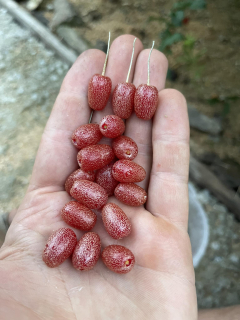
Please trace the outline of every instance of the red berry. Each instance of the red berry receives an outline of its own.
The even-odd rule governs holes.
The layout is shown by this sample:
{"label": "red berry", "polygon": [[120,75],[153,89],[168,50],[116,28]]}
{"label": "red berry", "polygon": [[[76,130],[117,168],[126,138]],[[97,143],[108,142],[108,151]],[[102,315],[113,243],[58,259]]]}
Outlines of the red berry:
{"label": "red berry", "polygon": [[123,120],[122,119],[115,115],[108,115],[104,117],[103,117],[99,124],[99,127],[102,134],[106,137],[111,138],[115,138],[121,135],[122,135],[125,130],[125,125]]}
{"label": "red berry", "polygon": [[97,220],[97,217],[95,213],[85,206],[79,203],[74,201],[71,201],[66,204],[62,210],[61,215],[62,219],[69,225],[73,227],[84,231],[88,231],[92,229],[95,225]]}
{"label": "red berry", "polygon": [[98,209],[102,207],[107,203],[108,197],[108,196],[104,188],[103,188],[96,183],[90,181],[84,180],[79,180],[74,182],[73,186],[71,189],[70,193],[72,197],[84,205],[91,209]]}
{"label": "red berry", "polygon": [[135,85],[131,83],[118,83],[113,92],[112,101],[112,105],[114,113],[118,116],[123,119],[126,119],[130,117],[133,111],[134,105],[134,97],[136,89]]}
{"label": "red berry", "polygon": [[135,258],[133,254],[130,250],[123,246],[119,245],[110,245],[105,248],[102,253],[102,259],[107,268],[116,273],[123,274],[130,272],[134,266],[135,262]]}
{"label": "red berry", "polygon": [[183,24],[185,25],[189,23],[190,19],[189,17],[185,17],[182,21]]}
{"label": "red berry", "polygon": [[90,270],[94,267],[98,260],[100,256],[101,250],[101,243],[99,235],[93,232],[89,232],[85,234],[84,234],[77,244],[73,253],[72,260],[73,266],[78,270],[85,271]]}
{"label": "red berry", "polygon": [[87,147],[79,151],[77,157],[78,163],[82,170],[86,171],[90,171],[97,170],[103,167],[111,162],[115,157],[114,153],[111,147],[107,145],[102,144],[100,145],[95,145]]}
{"label": "red berry", "polygon": [[112,147],[115,154],[118,159],[123,159],[132,160],[137,156],[138,152],[138,148],[136,143],[130,138],[126,136],[120,136],[113,140]]}
{"label": "red berry", "polygon": [[115,239],[120,239],[129,235],[131,231],[131,225],[130,221],[127,216],[121,208],[117,205],[113,203],[108,203],[103,207],[102,212],[102,219],[106,230],[111,237]]}
{"label": "red berry", "polygon": [[114,192],[115,197],[120,201],[130,206],[138,206],[142,205],[146,202],[147,198],[147,194],[145,190],[137,185],[133,183],[119,183]]}
{"label": "red berry", "polygon": [[95,179],[95,173],[93,171],[87,172],[84,171],[80,169],[79,169],[75,171],[67,178],[65,185],[65,189],[70,195],[70,191],[72,187],[74,182],[77,180],[85,180],[94,181]]}
{"label": "red berry", "polygon": [[58,266],[64,262],[72,253],[77,243],[77,239],[76,235],[72,229],[68,228],[61,228],[52,233],[47,242],[44,250],[42,256],[43,261],[45,262],[48,267],[53,268]]}
{"label": "red berry", "polygon": [[114,178],[115,179],[120,182],[139,182],[145,179],[146,173],[146,172],[143,167],[132,161],[128,160],[119,160],[113,165],[112,174]]}
{"label": "red berry", "polygon": [[72,143],[79,149],[81,149],[87,147],[87,146],[96,144],[101,140],[102,136],[101,131],[100,133],[99,125],[97,124],[86,124],[77,128],[72,135]]}
{"label": "red berry", "polygon": [[138,118],[145,120],[148,120],[152,118],[157,108],[158,102],[158,91],[156,87],[145,84],[141,84],[137,89],[135,94],[134,101],[134,109],[136,114]]}
{"label": "red berry", "polygon": [[88,91],[88,102],[90,107],[94,110],[103,110],[105,107],[107,103],[111,93],[112,86],[112,82],[110,78],[99,74],[95,74],[90,80],[89,82]]}
{"label": "red berry", "polygon": [[112,168],[114,163],[111,163],[98,170],[96,174],[96,183],[98,184],[105,189],[109,197],[110,196],[114,194],[114,190],[118,184],[119,182],[114,179],[112,173]]}

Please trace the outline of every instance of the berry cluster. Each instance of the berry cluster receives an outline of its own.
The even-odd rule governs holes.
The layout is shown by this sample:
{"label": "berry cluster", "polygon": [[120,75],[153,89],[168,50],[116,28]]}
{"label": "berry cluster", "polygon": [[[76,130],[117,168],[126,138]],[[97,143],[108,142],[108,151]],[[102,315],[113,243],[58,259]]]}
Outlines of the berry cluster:
{"label": "berry cluster", "polygon": [[[120,245],[111,245],[106,247],[101,254],[101,242],[99,235],[94,232],[88,232],[96,225],[97,217],[93,210],[100,209],[104,226],[108,234],[114,239],[121,239],[128,236],[131,232],[131,222],[122,209],[114,203],[107,203],[108,197],[114,195],[120,201],[130,206],[141,206],[147,201],[147,194],[144,189],[134,183],[145,180],[146,173],[143,167],[133,161],[138,153],[137,144],[129,137],[121,135],[125,132],[125,124],[123,120],[129,118],[134,109],[139,118],[147,120],[151,119],[155,112],[158,100],[158,90],[153,86],[149,86],[149,66],[148,70],[148,84],[142,84],[136,89],[134,85],[128,83],[134,52],[135,39],[133,45],[133,51],[126,83],[119,83],[113,91],[112,102],[114,115],[108,115],[102,118],[99,124],[86,124],[77,128],[72,135],[72,142],[79,151],[77,155],[77,160],[80,168],[72,173],[66,180],[65,189],[73,199],[64,206],[61,212],[62,219],[70,226],[87,232],[78,242],[76,235],[71,228],[61,228],[53,233],[48,240],[43,253],[43,261],[50,267],[57,267],[72,255],[72,265],[79,270],[89,270],[93,268],[101,255],[104,263],[110,270],[119,273],[127,273],[133,268],[135,261],[133,253],[128,249]],[[110,78],[105,76],[105,72],[108,54],[107,54],[102,75],[96,74],[90,80],[88,90],[88,100],[90,108],[94,110],[102,110],[106,105],[111,94],[112,82]],[[104,144],[97,144],[103,136],[112,139],[112,147]],[[149,56],[148,66],[150,59],[151,49]]]}

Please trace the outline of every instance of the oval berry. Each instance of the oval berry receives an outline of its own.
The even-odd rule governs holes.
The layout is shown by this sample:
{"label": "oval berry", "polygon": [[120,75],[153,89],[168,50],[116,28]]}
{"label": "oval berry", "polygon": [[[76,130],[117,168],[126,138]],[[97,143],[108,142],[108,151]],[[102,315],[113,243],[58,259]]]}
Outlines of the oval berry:
{"label": "oval berry", "polygon": [[134,140],[126,136],[120,136],[113,140],[112,147],[115,154],[118,159],[123,159],[132,160],[137,156],[138,152],[138,147]]}
{"label": "oval berry", "polygon": [[147,198],[147,194],[145,190],[137,185],[133,183],[119,183],[114,192],[115,197],[120,201],[130,206],[138,206],[142,205],[146,202]]}
{"label": "oval berry", "polygon": [[95,225],[97,220],[97,217],[95,213],[85,206],[79,203],[74,201],[69,201],[63,208],[61,214],[62,219],[69,225],[73,227],[84,231],[88,231],[92,229]]}
{"label": "oval berry", "polygon": [[156,87],[145,84],[141,84],[137,89],[135,94],[134,101],[134,109],[136,114],[138,118],[145,120],[148,120],[152,118],[157,108],[158,102],[158,91]]}
{"label": "oval berry", "polygon": [[108,196],[104,188],[103,188],[96,183],[85,180],[77,180],[79,181],[75,181],[70,191],[71,196],[78,201],[84,205],[91,209],[98,209],[102,207],[107,203],[108,197]]}
{"label": "oval berry", "polygon": [[122,135],[125,130],[125,125],[123,120],[122,119],[115,115],[108,115],[104,117],[103,117],[99,124],[99,127],[102,134],[106,137],[111,138],[115,138],[121,135]]}
{"label": "oval berry", "polygon": [[94,110],[103,110],[105,107],[107,103],[111,93],[112,86],[112,82],[110,78],[99,74],[95,74],[90,80],[89,82],[88,89],[88,102],[90,107]]}
{"label": "oval berry", "polygon": [[134,97],[136,89],[135,85],[131,83],[118,83],[113,92],[112,101],[112,105],[115,116],[116,115],[123,119],[126,119],[130,117],[133,111],[134,105]]}
{"label": "oval berry", "polygon": [[102,219],[106,230],[111,237],[115,239],[121,239],[129,235],[131,231],[131,223],[127,216],[121,208],[117,205],[113,203],[108,203],[103,207],[102,212]]}
{"label": "oval berry", "polygon": [[42,256],[43,261],[45,262],[48,267],[53,268],[58,266],[64,262],[72,253],[77,243],[77,239],[76,235],[72,229],[68,228],[61,228],[52,233],[47,242],[44,250]]}
{"label": "oval berry", "polygon": [[113,176],[117,181],[122,182],[139,182],[144,180],[146,175],[146,172],[143,167],[132,161],[128,160],[119,160],[113,165],[112,172]]}
{"label": "oval berry", "polygon": [[100,145],[95,145],[87,147],[83,149],[78,152],[77,159],[78,163],[82,170],[86,171],[90,171],[97,170],[103,167],[111,162],[115,157],[114,153],[111,147],[107,145],[102,144]]}
{"label": "oval berry", "polygon": [[98,170],[96,174],[96,183],[98,184],[105,189],[109,197],[110,196],[114,194],[114,191],[119,182],[114,179],[112,173],[112,168],[114,164],[115,163],[111,163]]}
{"label": "oval berry", "polygon": [[76,148],[81,149],[87,147],[87,146],[96,144],[101,140],[102,136],[102,134],[99,128],[99,125],[97,124],[86,124],[77,128],[72,135],[72,142]]}
{"label": "oval berry", "polygon": [[107,268],[116,273],[123,274],[130,272],[134,266],[135,262],[135,258],[133,254],[130,250],[123,246],[119,245],[110,245],[105,248],[102,253],[102,259]]}
{"label": "oval berry", "polygon": [[65,189],[70,195],[70,191],[72,187],[74,182],[77,180],[85,180],[94,181],[95,179],[95,173],[93,171],[87,172],[86,172],[81,169],[79,169],[75,171],[67,178],[65,185]]}
{"label": "oval berry", "polygon": [[101,243],[99,235],[93,232],[89,232],[85,234],[84,234],[77,244],[73,253],[72,260],[73,266],[78,270],[85,271],[90,270],[94,267],[98,260],[100,256],[101,250]]}

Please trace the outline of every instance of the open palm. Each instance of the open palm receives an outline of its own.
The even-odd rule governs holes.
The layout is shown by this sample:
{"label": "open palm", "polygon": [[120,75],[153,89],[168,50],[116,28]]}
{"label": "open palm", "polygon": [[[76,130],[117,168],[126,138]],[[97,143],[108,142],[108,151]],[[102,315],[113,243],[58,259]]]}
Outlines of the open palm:
{"label": "open palm", "polygon": [[[110,200],[119,204],[131,220],[133,229],[130,236],[120,241],[113,240],[104,230],[100,215],[97,223],[93,230],[100,235],[102,247],[116,243],[124,245],[134,253],[136,260],[135,266],[129,274],[121,275],[110,272],[100,260],[92,271],[82,272],[73,269],[70,259],[55,269],[48,268],[42,260],[41,254],[47,239],[54,230],[67,225],[61,220],[60,210],[71,199],[64,189],[64,183],[68,175],[77,168],[77,151],[71,143],[71,133],[79,126],[88,122],[90,111],[87,101],[87,91],[88,83],[93,74],[101,72],[106,54],[98,50],[88,50],[81,55],[66,76],[43,135],[34,167],[31,181],[26,195],[13,220],[0,253],[0,318],[4,320],[41,319],[115,320],[170,319],[193,320],[197,319],[197,305],[190,242],[187,232],[188,210],[188,193],[187,189],[189,154],[189,130],[186,103],[184,97],[177,91],[164,88],[167,69],[167,61],[164,55],[156,50],[152,51],[150,84],[155,85],[159,91],[159,105],[153,121],[142,121],[134,115],[126,121],[126,135],[137,141],[139,153],[135,161],[143,166],[147,173],[147,177],[140,185],[149,191],[146,207],[128,207],[118,202],[114,197]],[[134,37],[129,35],[125,35],[116,39],[111,46],[106,75],[112,79],[114,89],[117,83],[125,81],[129,65]],[[149,50],[142,50],[142,44],[138,39],[135,48],[135,55],[130,79],[136,86],[147,81],[147,61]],[[104,111],[94,113],[92,122],[98,122],[105,114],[112,114],[110,101]],[[76,231],[78,238],[82,235],[81,231]]]}

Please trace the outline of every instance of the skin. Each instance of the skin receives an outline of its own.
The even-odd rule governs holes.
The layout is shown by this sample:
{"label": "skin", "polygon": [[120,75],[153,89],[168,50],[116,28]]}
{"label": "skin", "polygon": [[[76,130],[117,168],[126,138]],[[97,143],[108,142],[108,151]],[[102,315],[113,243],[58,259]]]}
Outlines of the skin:
{"label": "skin", "polygon": [[119,160],[114,164],[113,169],[113,175],[116,180],[122,182],[139,182],[144,180],[146,175],[146,173],[143,167],[142,167],[138,164],[132,161],[128,160]]}
{"label": "skin", "polygon": [[81,126],[75,130],[72,136],[72,141],[75,147],[76,147],[79,149],[81,149],[87,147],[91,145],[96,144],[101,140],[102,136],[101,132],[100,132],[98,124],[86,124],[82,126]]}
{"label": "skin", "polygon": [[92,171],[100,169],[111,162],[115,157],[115,156],[111,147],[107,145],[91,145],[79,151],[77,158],[78,163],[82,170],[87,171]]}
{"label": "skin", "polygon": [[130,117],[133,111],[134,105],[134,97],[136,89],[136,87],[131,83],[119,83],[115,88],[113,92],[112,99],[112,105],[114,113],[118,116],[123,119],[126,119]]}
{"label": "skin", "polygon": [[[66,76],[44,132],[36,159],[30,184],[25,198],[14,216],[3,246],[0,251],[0,319],[31,319],[106,320],[128,319],[135,320],[154,319],[197,320],[197,307],[194,272],[189,237],[187,232],[188,210],[189,127],[186,102],[182,94],[174,90],[164,88],[167,69],[167,58],[157,50],[152,51],[150,83],[159,89],[159,104],[153,121],[144,121],[133,115],[126,121],[126,135],[132,138],[138,144],[139,152],[134,161],[146,170],[147,178],[138,184],[149,191],[146,207],[129,207],[120,203],[113,196],[108,201],[117,203],[132,221],[132,234],[120,242],[111,238],[106,232],[101,222],[97,223],[93,230],[99,234],[103,248],[111,244],[120,244],[130,249],[134,254],[136,262],[132,271],[124,275],[119,275],[109,271],[100,260],[90,272],[81,272],[73,268],[69,259],[56,269],[50,269],[43,263],[41,255],[46,242],[51,233],[58,228],[66,226],[60,216],[61,209],[71,198],[64,189],[65,180],[77,167],[76,163],[77,150],[71,143],[72,132],[80,125],[87,123],[90,115],[87,99],[88,83],[93,74],[101,73],[106,54],[98,50],[88,50],[81,55]],[[114,40],[111,47],[106,74],[112,79],[113,87],[125,80],[130,61],[134,36],[124,35]],[[134,48],[136,52],[130,77],[130,81],[137,87],[147,81],[147,62],[149,49],[145,50],[138,39]],[[110,100],[104,111],[94,113],[93,123],[98,122],[105,115],[112,113]],[[83,233],[76,229],[78,240]],[[108,143],[109,139],[103,138],[102,143]]]}
{"label": "skin", "polygon": [[109,196],[113,195],[114,193],[114,191],[119,182],[114,179],[112,175],[112,171],[113,163],[111,163],[98,170],[96,174],[96,178],[95,182],[104,188]]}
{"label": "skin", "polygon": [[238,320],[240,317],[240,306],[233,306],[229,307],[217,309],[209,310],[201,310],[199,313],[199,320]]}
{"label": "skin", "polygon": [[109,115],[105,117],[99,122],[100,132],[106,137],[111,138],[115,138],[121,135],[122,135],[125,130],[125,125],[122,119],[115,115]]}
{"label": "skin", "polygon": [[121,239],[128,236],[131,232],[131,223],[127,216],[121,208],[114,203],[109,203],[103,207],[101,216],[106,230],[111,237],[115,239]]}
{"label": "skin", "polygon": [[95,179],[95,173],[93,172],[84,172],[83,170],[79,169],[75,171],[67,178],[67,179],[65,183],[65,189],[70,195],[70,191],[73,185],[76,180],[88,180],[93,182]]}
{"label": "skin", "polygon": [[132,160],[136,157],[138,153],[138,149],[137,144],[130,138],[125,136],[121,136],[113,140],[112,147],[115,154],[118,159],[121,159]]}

